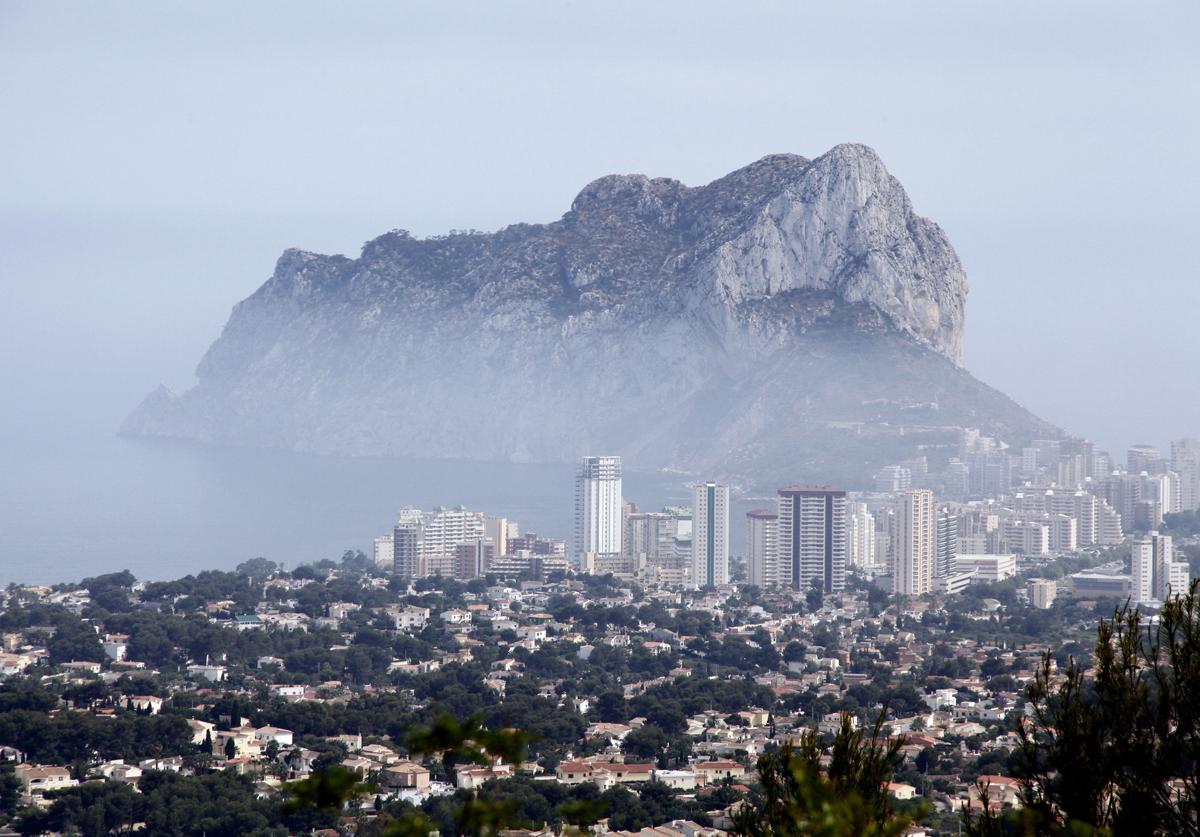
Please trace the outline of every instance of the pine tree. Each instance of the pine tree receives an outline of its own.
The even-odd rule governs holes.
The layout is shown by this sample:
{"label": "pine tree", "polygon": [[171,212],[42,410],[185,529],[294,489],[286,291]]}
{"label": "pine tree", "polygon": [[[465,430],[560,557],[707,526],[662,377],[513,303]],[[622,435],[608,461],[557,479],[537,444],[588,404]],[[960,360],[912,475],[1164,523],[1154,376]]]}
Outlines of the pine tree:
{"label": "pine tree", "polygon": [[843,713],[839,730],[832,744],[830,765],[825,775],[820,768],[823,746],[815,730],[806,734],[797,746],[787,745],[758,759],[759,791],[734,815],[733,832],[744,837],[887,837],[901,834],[909,822],[892,814],[887,787],[901,758],[902,739],[883,736],[886,708],[879,715],[868,738],[865,731],[853,728],[850,714]]}
{"label": "pine tree", "polygon": [[1021,782],[1022,810],[1001,816],[987,811],[977,817],[966,816],[964,833],[974,835],[1017,834],[1078,835],[1141,834],[1200,835],[1200,796],[1196,771],[1200,765],[1200,582],[1195,581],[1187,594],[1165,601],[1156,623],[1147,623],[1136,609],[1122,608],[1098,626],[1094,666],[1090,671],[1073,658],[1061,675],[1056,676],[1049,653],[1026,691],[1027,707],[1015,726],[1020,745],[1013,757],[1013,773]]}

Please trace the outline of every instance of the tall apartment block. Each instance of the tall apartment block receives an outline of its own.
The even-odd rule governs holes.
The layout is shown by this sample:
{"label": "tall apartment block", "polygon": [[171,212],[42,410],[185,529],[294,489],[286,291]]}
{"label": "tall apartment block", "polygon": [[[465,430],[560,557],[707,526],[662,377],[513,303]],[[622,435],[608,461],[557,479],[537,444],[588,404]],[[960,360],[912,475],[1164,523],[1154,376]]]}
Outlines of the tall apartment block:
{"label": "tall apartment block", "polygon": [[876,559],[876,523],[874,515],[869,511],[865,503],[859,502],[847,502],[847,516],[848,562],[849,566],[861,569],[873,567]]}
{"label": "tall apartment block", "polygon": [[424,573],[423,561],[424,545],[424,517],[420,509],[406,508],[400,511],[397,522],[393,530],[393,574],[397,579],[408,580],[421,577]]}
{"label": "tall apartment block", "polygon": [[508,542],[518,536],[518,530],[516,525],[506,517],[498,516],[487,516],[484,521],[484,535],[491,542],[493,558],[508,555]]}
{"label": "tall apartment block", "polygon": [[894,593],[901,595],[920,595],[932,592],[937,542],[936,518],[932,492],[925,490],[912,490],[900,496],[897,505],[896,547],[893,567]]}
{"label": "tall apartment block", "polygon": [[934,574],[935,578],[947,578],[955,574],[957,569],[957,564],[956,560],[959,549],[958,538],[958,514],[947,507],[941,507],[936,514],[936,544]]}
{"label": "tall apartment block", "polygon": [[795,590],[808,590],[816,581],[826,593],[844,589],[847,559],[846,508],[846,491],[826,486],[795,485],[778,490],[778,547],[780,563],[780,583],[789,585]]}
{"label": "tall apartment block", "polygon": [[1171,443],[1171,467],[1180,477],[1180,510],[1188,511],[1200,508],[1200,439],[1181,439]]}
{"label": "tall apartment block", "polygon": [[586,456],[582,460],[576,474],[574,557],[576,568],[589,573],[622,560],[622,476],[621,459],[617,456]]}
{"label": "tall apartment block", "polygon": [[1131,599],[1134,604],[1155,601],[1163,601],[1172,596],[1186,593],[1189,587],[1190,575],[1188,561],[1175,561],[1172,538],[1152,531],[1147,536],[1134,541],[1131,554]]}
{"label": "tall apartment block", "polygon": [[401,508],[392,536],[393,575],[399,578],[411,579],[432,575],[453,576],[458,546],[484,537],[484,515],[459,506],[454,508],[440,507],[428,512],[415,508]]}
{"label": "tall apartment block", "polygon": [[729,515],[730,495],[729,486],[711,482],[697,484],[694,488],[692,548],[692,588],[697,589],[724,584],[729,582]]}
{"label": "tall apartment block", "polygon": [[778,514],[766,509],[756,509],[747,513],[747,548],[746,552],[748,577],[749,584],[760,587],[774,587],[786,582],[781,579],[778,548]]}

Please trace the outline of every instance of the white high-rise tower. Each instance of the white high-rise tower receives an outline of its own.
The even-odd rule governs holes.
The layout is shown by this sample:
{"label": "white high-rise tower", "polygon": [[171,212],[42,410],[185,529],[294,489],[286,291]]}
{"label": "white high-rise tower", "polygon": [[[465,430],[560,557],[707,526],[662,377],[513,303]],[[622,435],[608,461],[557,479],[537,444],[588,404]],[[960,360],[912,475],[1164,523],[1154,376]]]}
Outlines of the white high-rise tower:
{"label": "white high-rise tower", "polygon": [[936,537],[934,578],[948,578],[956,573],[956,558],[958,551],[958,516],[951,508],[943,507],[936,511]]}
{"label": "white high-rise tower", "polygon": [[1187,560],[1176,561],[1171,537],[1151,531],[1148,535],[1133,542],[1131,557],[1131,599],[1134,604],[1165,600],[1171,596],[1186,594],[1190,580]]}
{"label": "white high-rise tower", "polygon": [[598,562],[603,564],[619,560],[622,552],[622,478],[620,456],[585,456],[582,461],[576,476],[574,558],[577,569],[586,572],[592,571]]}
{"label": "white high-rise tower", "polygon": [[729,486],[710,482],[697,484],[694,488],[692,551],[692,587],[696,589],[729,583]]}
{"label": "white high-rise tower", "polygon": [[865,503],[847,501],[847,522],[846,527],[848,545],[847,549],[849,566],[860,569],[870,568],[875,562],[875,532],[876,522],[874,517],[868,509]]}
{"label": "white high-rise tower", "polygon": [[847,558],[846,515],[846,491],[826,486],[795,485],[777,491],[778,514],[777,529],[780,582],[788,584],[796,591],[806,591],[816,582],[826,593],[844,590]]}
{"label": "white high-rise tower", "polygon": [[902,595],[921,595],[932,591],[937,547],[937,536],[933,496],[929,490],[912,490],[900,496],[897,506],[896,546],[893,571],[894,577],[894,593]]}
{"label": "white high-rise tower", "polygon": [[1184,512],[1200,508],[1200,440],[1192,439],[1182,439],[1171,443],[1171,457],[1172,469],[1180,475],[1180,507]]}
{"label": "white high-rise tower", "polygon": [[410,580],[421,577],[424,573],[424,521],[422,512],[415,508],[407,507],[400,510],[397,522],[393,530],[393,575],[402,580]]}
{"label": "white high-rise tower", "polygon": [[772,587],[781,584],[778,550],[778,514],[766,509],[756,509],[747,513],[747,549],[746,554],[749,584],[758,587]]}

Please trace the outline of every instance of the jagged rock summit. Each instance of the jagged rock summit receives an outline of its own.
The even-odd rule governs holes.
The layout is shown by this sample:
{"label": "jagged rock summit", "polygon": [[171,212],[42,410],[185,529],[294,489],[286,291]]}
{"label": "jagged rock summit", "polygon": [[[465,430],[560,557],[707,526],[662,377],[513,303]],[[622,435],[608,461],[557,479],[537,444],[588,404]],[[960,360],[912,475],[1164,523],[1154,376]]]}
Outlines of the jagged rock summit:
{"label": "jagged rock summit", "polygon": [[704,470],[755,482],[783,474],[854,480],[920,442],[951,438],[958,427],[974,427],[1012,441],[1057,432],[961,369],[967,277],[940,227],[914,213],[905,191],[869,147],[847,143],[815,159],[774,154],[702,187],[638,175],[607,175],[585,186],[561,220],[543,225],[517,224],[492,234],[460,233],[419,240],[398,229],[366,243],[358,259],[287,250],[267,283],[240,304],[198,367],[198,385],[179,395],[160,387],[126,420],[123,433],[336,454],[559,461],[598,451],[624,454],[633,466]]}

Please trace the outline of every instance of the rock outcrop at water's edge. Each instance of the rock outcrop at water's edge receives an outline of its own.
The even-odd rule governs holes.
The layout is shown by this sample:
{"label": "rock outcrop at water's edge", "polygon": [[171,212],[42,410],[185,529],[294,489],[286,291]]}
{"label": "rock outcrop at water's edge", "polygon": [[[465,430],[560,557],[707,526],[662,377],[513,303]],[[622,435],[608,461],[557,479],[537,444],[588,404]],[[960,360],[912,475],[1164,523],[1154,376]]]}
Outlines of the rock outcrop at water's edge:
{"label": "rock outcrop at water's edge", "polygon": [[961,369],[967,278],[943,230],[914,213],[905,191],[869,147],[843,144],[815,159],[774,154],[700,188],[638,175],[605,176],[585,187],[559,222],[515,225],[492,234],[461,233],[421,240],[396,230],[366,243],[358,259],[287,250],[267,283],[240,304],[198,367],[196,386],[179,395],[160,387],[126,420],[123,433],[334,454],[448,457],[524,461],[563,461],[587,452],[622,453],[631,466],[679,468],[763,483],[784,474],[859,482],[878,465],[911,454],[914,444],[951,445],[958,427],[972,427],[1013,442],[1059,432]]}

